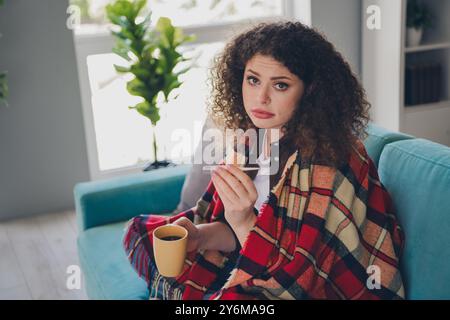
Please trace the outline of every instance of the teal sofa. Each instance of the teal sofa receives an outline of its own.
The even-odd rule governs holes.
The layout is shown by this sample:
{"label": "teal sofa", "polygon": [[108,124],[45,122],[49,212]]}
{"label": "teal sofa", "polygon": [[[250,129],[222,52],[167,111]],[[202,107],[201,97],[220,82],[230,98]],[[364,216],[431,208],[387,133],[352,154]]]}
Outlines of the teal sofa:
{"label": "teal sofa", "polygon": [[[381,180],[392,196],[400,222],[404,229],[406,237],[405,251],[401,263],[407,299],[450,299],[450,148],[422,139],[418,139],[406,134],[390,132],[372,123],[369,127],[369,137],[364,141],[367,151],[376,164]],[[138,277],[128,262],[121,244],[126,221],[133,216],[144,213],[170,214],[177,206],[185,177],[191,166],[185,165],[115,178],[111,180],[80,183],[75,186],[74,193],[79,231],[78,240],[78,250],[86,291],[90,299],[147,299],[149,294],[144,281]]]}

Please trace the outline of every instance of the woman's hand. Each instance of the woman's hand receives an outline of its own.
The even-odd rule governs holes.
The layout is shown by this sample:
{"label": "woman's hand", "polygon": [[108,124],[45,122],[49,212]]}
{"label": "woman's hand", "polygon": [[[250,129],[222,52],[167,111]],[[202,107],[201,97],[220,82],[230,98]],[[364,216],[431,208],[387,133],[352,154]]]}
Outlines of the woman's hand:
{"label": "woman's hand", "polygon": [[253,210],[257,197],[257,191],[255,186],[250,177],[234,165],[228,165],[224,166],[219,166],[214,170],[212,172],[212,180],[217,191],[223,203],[225,212],[225,218],[233,229],[243,225],[251,225],[254,221],[255,215]]}
{"label": "woman's hand", "polygon": [[183,227],[187,229],[188,233],[188,237],[187,250],[189,252],[194,251],[198,251],[202,242],[202,233],[201,233],[199,228],[187,218],[186,217],[182,217],[172,223]]}
{"label": "woman's hand", "polygon": [[205,223],[197,225],[193,224],[187,217],[181,217],[181,218],[172,223],[182,226],[188,230],[188,239],[187,250],[188,252],[205,250],[218,250],[228,252],[235,250],[237,244],[236,244],[233,232],[224,222],[218,221],[209,223]]}

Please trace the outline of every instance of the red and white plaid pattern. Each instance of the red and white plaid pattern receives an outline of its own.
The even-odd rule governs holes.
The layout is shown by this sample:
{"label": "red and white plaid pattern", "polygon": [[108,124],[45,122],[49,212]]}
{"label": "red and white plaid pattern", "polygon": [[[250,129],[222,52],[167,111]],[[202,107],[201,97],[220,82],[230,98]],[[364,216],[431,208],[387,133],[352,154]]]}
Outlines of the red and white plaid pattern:
{"label": "red and white plaid pattern", "polygon": [[[238,259],[229,279],[208,299],[404,299],[404,289],[399,268],[399,259],[404,247],[404,236],[396,218],[392,201],[384,186],[380,183],[376,168],[367,153],[362,142],[358,141],[352,152],[346,165],[338,169],[315,164],[301,157],[298,151],[292,154],[287,161],[280,180],[272,189],[268,201],[262,206],[256,223],[242,248],[232,253],[226,253],[214,250],[188,254],[183,273],[173,281],[182,292],[182,299],[203,299],[206,291],[217,286],[221,268],[231,255]],[[171,217],[155,215],[140,215],[130,220],[124,239],[124,246],[131,263],[141,277],[150,282],[149,265],[153,260],[152,231],[158,226],[172,222],[183,216],[197,224],[224,220],[223,205],[211,181],[206,191],[195,207]],[[379,272],[379,286],[373,283],[371,265]]]}

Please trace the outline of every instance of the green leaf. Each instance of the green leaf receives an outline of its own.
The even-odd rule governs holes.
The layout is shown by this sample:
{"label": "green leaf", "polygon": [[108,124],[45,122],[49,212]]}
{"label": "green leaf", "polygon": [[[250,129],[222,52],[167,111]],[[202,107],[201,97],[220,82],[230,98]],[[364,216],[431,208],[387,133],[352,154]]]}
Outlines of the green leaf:
{"label": "green leaf", "polygon": [[111,31],[111,34],[118,39],[123,40],[121,41],[126,42],[128,39],[126,35],[122,32],[118,31]]}
{"label": "green leaf", "polygon": [[134,24],[136,18],[139,14],[141,10],[146,6],[146,0],[136,0],[132,1],[126,0],[116,0],[115,2],[106,6],[107,17],[114,23],[118,25],[117,17],[125,18],[130,23]]}
{"label": "green leaf", "polygon": [[168,103],[168,98],[171,91],[181,86],[182,82],[179,82],[178,79],[172,80],[169,84],[163,91],[166,103],[167,101]]}
{"label": "green leaf", "polygon": [[156,106],[152,105],[147,101],[145,101],[138,104],[134,107],[140,114],[148,118],[152,123],[154,126],[160,119],[159,110]]}
{"label": "green leaf", "polygon": [[126,73],[130,71],[130,68],[117,65],[114,64],[114,67],[117,72],[122,73]]}
{"label": "green leaf", "polygon": [[178,27],[174,28],[174,35],[173,44],[176,46],[183,42],[184,37],[182,29]]}
{"label": "green leaf", "polygon": [[150,111],[147,116],[151,121],[153,125],[156,125],[159,120],[160,120],[159,109],[155,107],[154,107],[150,109]]}
{"label": "green leaf", "polygon": [[121,48],[114,48],[113,47],[112,52],[118,55],[124,59],[128,61],[131,61],[131,59],[128,54],[128,50]]}
{"label": "green leaf", "polygon": [[178,27],[176,27],[175,26],[173,43],[174,47],[175,47],[187,42],[195,41],[197,38],[194,34],[185,36],[182,29]]}
{"label": "green leaf", "polygon": [[144,39],[148,31],[149,26],[150,28],[151,18],[151,13],[149,13],[144,19],[143,21],[136,25],[135,32],[135,34],[136,38],[140,39]]}
{"label": "green leaf", "polygon": [[175,28],[174,41],[174,45],[175,47],[180,45],[186,42],[194,41],[198,38],[196,36],[192,34],[187,36],[185,36],[182,29],[180,28]]}
{"label": "green leaf", "polygon": [[157,22],[156,26],[156,30],[160,32],[163,32],[169,29],[172,29],[173,27],[170,18],[166,17],[160,17]]}
{"label": "green leaf", "polygon": [[131,27],[129,28],[121,28],[120,31],[117,32],[113,31],[112,34],[117,37],[121,39],[129,39],[127,40],[132,41],[136,40],[135,36],[134,35],[131,31],[132,28]]}
{"label": "green leaf", "polygon": [[142,81],[144,81],[151,77],[151,73],[148,69],[140,67],[139,64],[138,65],[134,65],[128,70],[131,72],[139,79]]}
{"label": "green leaf", "polygon": [[151,107],[149,103],[146,101],[139,103],[133,107],[139,112],[144,115],[145,115],[149,112],[150,112]]}
{"label": "green leaf", "polygon": [[147,43],[143,48],[141,52],[142,58],[146,61],[151,61],[155,58],[153,58],[153,53],[157,47],[157,45],[153,43]]}
{"label": "green leaf", "polygon": [[191,42],[196,40],[197,38],[198,37],[194,34],[190,34],[192,35],[185,36],[183,39],[182,43]]}
{"label": "green leaf", "polygon": [[148,27],[150,25],[151,21],[152,12],[149,12],[145,17],[143,21],[136,25],[140,26],[143,26]]}
{"label": "green leaf", "polygon": [[171,48],[173,44],[175,30],[172,24],[170,19],[166,17],[160,17],[157,22],[156,29],[156,30],[160,32],[160,36],[161,44],[165,47]]}
{"label": "green leaf", "polygon": [[106,8],[106,15],[108,19],[109,20],[114,24],[119,24],[119,18],[111,9],[112,4],[108,4],[105,8]]}
{"label": "green leaf", "polygon": [[147,0],[137,0],[133,3],[134,9],[134,13],[133,11],[134,18],[133,20],[137,17],[142,9],[143,8],[144,8],[147,2]]}
{"label": "green leaf", "polygon": [[140,80],[136,78],[127,83],[127,89],[130,94],[137,96],[145,97],[146,96],[148,91],[144,83]]}

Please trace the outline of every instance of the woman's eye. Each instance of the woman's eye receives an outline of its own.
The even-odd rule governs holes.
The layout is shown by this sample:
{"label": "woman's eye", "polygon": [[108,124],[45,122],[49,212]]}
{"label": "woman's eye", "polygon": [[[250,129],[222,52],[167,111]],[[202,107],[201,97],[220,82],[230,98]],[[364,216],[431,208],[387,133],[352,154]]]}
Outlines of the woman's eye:
{"label": "woman's eye", "polygon": [[[286,90],[289,86],[288,84],[281,82],[276,84],[275,85],[278,90]],[[259,82],[258,79],[252,76],[249,76],[248,75],[247,80],[250,85],[255,85]]]}
{"label": "woman's eye", "polygon": [[288,85],[285,83],[277,83],[276,86],[282,86],[277,88],[279,89],[282,90],[284,90],[288,88]]}
{"label": "woman's eye", "polygon": [[[252,76],[248,76],[247,79],[248,82],[253,85],[254,84],[255,84],[257,80],[256,78]],[[255,82],[253,81],[254,79],[255,81]]]}

